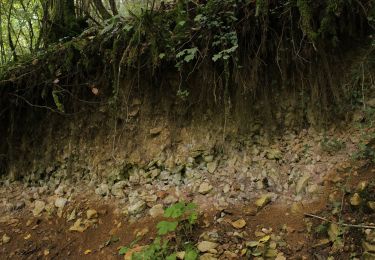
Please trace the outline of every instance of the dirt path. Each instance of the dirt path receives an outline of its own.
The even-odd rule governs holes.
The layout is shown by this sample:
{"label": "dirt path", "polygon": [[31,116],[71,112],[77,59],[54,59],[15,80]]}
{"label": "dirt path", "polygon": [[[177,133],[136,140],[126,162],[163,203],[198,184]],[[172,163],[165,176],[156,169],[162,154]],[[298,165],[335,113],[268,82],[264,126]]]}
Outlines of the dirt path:
{"label": "dirt path", "polygon": [[[268,234],[276,241],[279,259],[326,259],[329,255],[334,256],[338,259],[349,259],[350,255],[363,255],[362,242],[365,236],[363,232],[372,233],[369,229],[347,229],[338,235],[343,241],[343,245],[339,250],[333,249],[335,243],[328,233],[317,233],[313,230],[325,223],[319,219],[307,218],[303,213],[309,213],[336,221],[340,214],[342,221],[352,224],[375,223],[375,215],[366,208],[357,209],[350,205],[350,199],[358,184],[363,181],[371,184],[375,174],[375,169],[371,167],[358,174],[343,174],[338,181],[331,175],[331,181],[326,182],[323,190],[313,202],[298,202],[288,205],[280,199],[267,205],[260,209],[254,209],[253,203],[230,206],[223,210],[212,209],[201,212],[194,240],[199,242],[205,234],[215,233],[217,237],[216,242],[221,245],[217,250],[219,259],[248,259],[242,255],[251,249],[246,244]],[[20,209],[13,209],[10,213],[2,215],[0,222],[0,235],[3,239],[0,251],[0,259],[123,259],[118,254],[119,247],[130,244],[136,238],[136,234],[142,233],[142,238],[137,242],[140,246],[150,244],[156,235],[156,225],[161,218],[143,217],[136,220],[125,217],[121,212],[115,199],[105,200],[85,190],[78,193],[72,201],[67,204],[62,213],[56,212],[49,214],[45,212],[35,217],[27,206],[19,205]],[[12,185],[8,187],[1,187],[1,196],[16,199],[25,189],[19,185]],[[331,212],[335,207],[333,199],[334,195],[344,201],[338,215]],[[236,230],[231,223],[242,218],[246,223],[245,227]],[[71,230],[78,219],[82,219],[81,232]],[[367,201],[373,199],[373,186],[369,186]],[[348,192],[344,197],[341,191],[344,184]],[[77,216],[71,216],[71,221],[66,221],[73,210]],[[206,205],[200,205],[202,209]]]}

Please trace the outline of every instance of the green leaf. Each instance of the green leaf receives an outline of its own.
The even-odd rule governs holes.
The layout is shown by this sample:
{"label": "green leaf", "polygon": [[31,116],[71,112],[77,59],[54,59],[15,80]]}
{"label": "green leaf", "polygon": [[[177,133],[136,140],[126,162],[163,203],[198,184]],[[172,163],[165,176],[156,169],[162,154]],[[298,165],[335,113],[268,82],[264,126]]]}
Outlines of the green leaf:
{"label": "green leaf", "polygon": [[183,58],[183,59],[185,62],[189,62],[195,58],[197,51],[198,53],[198,48],[195,47],[190,49],[185,49],[180,52],[176,54],[176,58],[178,59]]}
{"label": "green leaf", "polygon": [[221,56],[223,56],[221,52],[216,54],[212,57],[213,62],[214,61],[215,62],[221,58],[223,57]]}
{"label": "green leaf", "polygon": [[164,216],[168,218],[178,218],[182,216],[184,214],[185,210],[185,204],[184,202],[181,202],[174,204],[167,208],[164,213]]}
{"label": "green leaf", "polygon": [[190,225],[191,225],[195,224],[198,218],[198,216],[197,212],[192,212],[194,213],[191,213],[188,219]]}
{"label": "green leaf", "polygon": [[177,25],[182,26],[186,24],[186,21],[181,21],[177,23],[179,24]]}
{"label": "green leaf", "polygon": [[259,243],[258,241],[249,241],[251,242],[247,242],[246,245],[248,247],[256,247],[260,244]]}
{"label": "green leaf", "polygon": [[177,258],[175,253],[173,254],[172,254],[166,257],[166,260],[176,260],[176,258]]}
{"label": "green leaf", "polygon": [[64,107],[60,100],[58,95],[58,91],[54,91],[56,90],[52,91],[52,94],[54,102],[58,110],[63,113],[65,112]]}
{"label": "green leaf", "polygon": [[197,251],[191,248],[190,248],[186,250],[185,257],[184,259],[187,260],[194,260],[198,259],[198,255]]}
{"label": "green leaf", "polygon": [[171,232],[175,231],[178,225],[178,223],[177,221],[173,222],[166,221],[162,221],[157,224],[158,234],[160,235],[164,235],[170,232]]}
{"label": "green leaf", "polygon": [[181,58],[183,55],[184,57],[184,55],[186,52],[186,50],[184,50],[180,51],[180,52],[176,54],[176,58]]}
{"label": "green leaf", "polygon": [[119,255],[125,255],[130,249],[130,248],[123,246],[125,247],[121,247],[119,251]]}
{"label": "green leaf", "polygon": [[202,20],[203,16],[202,14],[198,14],[194,19],[195,22],[200,22]]}
{"label": "green leaf", "polygon": [[186,210],[191,211],[196,209],[197,207],[198,206],[194,203],[188,203],[186,206]]}

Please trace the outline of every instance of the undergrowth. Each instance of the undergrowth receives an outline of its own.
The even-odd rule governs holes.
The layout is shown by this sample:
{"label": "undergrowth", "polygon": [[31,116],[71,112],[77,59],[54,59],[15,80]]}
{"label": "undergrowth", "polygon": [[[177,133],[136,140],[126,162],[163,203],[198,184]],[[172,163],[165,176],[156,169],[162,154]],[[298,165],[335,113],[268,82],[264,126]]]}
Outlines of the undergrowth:
{"label": "undergrowth", "polygon": [[165,210],[164,217],[170,220],[160,221],[157,225],[157,236],[150,245],[143,246],[136,249],[136,243],[139,241],[136,240],[128,246],[121,247],[119,251],[120,256],[131,252],[131,259],[136,260],[140,259],[145,260],[159,260],[164,259],[169,260],[173,260],[177,259],[177,252],[184,252],[184,259],[189,260],[194,260],[198,258],[198,252],[194,245],[192,240],[193,234],[193,229],[198,219],[198,214],[196,210],[197,205],[192,203],[179,202],[170,206]]}
{"label": "undergrowth", "polygon": [[223,135],[224,141],[229,118],[235,118],[244,126],[253,121],[253,115],[266,122],[274,122],[279,107],[285,110],[280,93],[289,93],[293,100],[292,110],[302,110],[300,124],[313,123],[307,115],[311,113],[317,122],[329,122],[336,117],[341,118],[349,110],[348,105],[353,103],[354,92],[365,96],[374,77],[374,14],[375,8],[372,0],[347,1],[343,0],[284,0],[280,1],[258,0],[212,0],[204,1],[182,0],[166,8],[142,9],[129,13],[127,17],[116,16],[108,20],[104,26],[91,27],[75,38],[62,40],[49,48],[19,59],[0,68],[0,135],[6,137],[0,148],[0,168],[6,168],[7,161],[12,160],[10,152],[13,141],[12,136],[22,136],[25,131],[21,128],[31,122],[36,123],[51,112],[73,117],[88,108],[96,111],[105,106],[110,110],[113,118],[120,117],[123,112],[120,108],[128,106],[129,97],[136,91],[155,97],[176,97],[175,103],[187,109],[198,105],[203,108],[217,109],[218,114],[222,115]]}
{"label": "undergrowth", "polygon": [[[333,58],[346,48],[347,42],[361,39],[368,41],[367,37],[373,33],[374,9],[372,1],[354,1],[332,0],[327,1],[293,0],[272,2],[264,0],[253,1],[211,0],[204,2],[184,0],[166,9],[141,9],[137,12],[130,12],[128,17],[115,16],[103,27],[90,28],[79,37],[67,42],[63,42],[13,64],[8,64],[0,70],[0,89],[8,93],[6,99],[24,99],[30,103],[47,105],[57,111],[64,112],[63,103],[69,107],[68,97],[96,93],[92,98],[105,97],[117,102],[122,80],[137,77],[138,81],[147,78],[156,80],[174,69],[180,74],[180,83],[176,92],[185,99],[189,96],[188,81],[194,73],[209,76],[209,81],[200,87],[217,86],[225,104],[237,88],[244,93],[251,91],[253,96],[263,88],[272,89],[273,85],[286,86],[291,84],[301,86],[313,96],[321,96],[317,100],[324,108],[332,98],[337,103],[343,95],[330,77],[325,84],[318,78],[309,78],[309,75],[316,73],[310,64],[322,65],[324,74],[333,74],[339,72],[330,68],[330,62],[336,62]],[[271,78],[264,74],[268,72],[280,72]],[[247,76],[251,76],[251,82],[242,82]],[[91,91],[99,86],[99,92]],[[366,56],[372,55],[372,50]],[[212,70],[209,74],[206,69]]]}

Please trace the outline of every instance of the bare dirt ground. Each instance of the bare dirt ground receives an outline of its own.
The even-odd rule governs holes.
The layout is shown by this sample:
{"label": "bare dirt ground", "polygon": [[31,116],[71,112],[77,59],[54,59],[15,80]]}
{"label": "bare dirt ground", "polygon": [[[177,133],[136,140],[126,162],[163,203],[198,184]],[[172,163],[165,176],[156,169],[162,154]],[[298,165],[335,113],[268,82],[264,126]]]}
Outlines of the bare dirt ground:
{"label": "bare dirt ground", "polygon": [[[268,234],[276,241],[278,254],[276,259],[327,259],[328,255],[336,259],[354,259],[363,255],[365,237],[371,235],[375,221],[375,215],[365,201],[374,199],[372,183],[375,175],[375,168],[369,165],[357,171],[330,175],[321,191],[312,202],[299,202],[288,206],[280,199],[270,203],[259,209],[254,209],[253,203],[233,205],[223,210],[207,207],[207,205],[198,205],[203,209],[200,213],[198,225],[195,230],[196,236],[192,239],[198,242],[205,232],[214,232],[218,234],[217,241],[220,245],[217,255],[217,259],[256,259],[245,252],[252,249],[246,244]],[[121,215],[116,198],[105,200],[84,187],[74,187],[79,190],[72,200],[67,203],[62,212],[43,213],[36,217],[27,205],[21,205],[0,217],[0,235],[2,239],[0,250],[0,259],[124,259],[118,253],[120,247],[131,243],[141,231],[141,238],[136,244],[141,245],[148,245],[156,235],[155,225],[162,217],[153,218],[147,215],[136,220]],[[27,189],[20,184],[12,184],[0,188],[1,198],[16,202],[18,196]],[[322,231],[316,231],[317,227],[337,222],[341,224],[360,225],[356,227],[348,227],[336,234]],[[361,206],[353,206],[352,196],[360,183],[367,186],[369,196],[363,199]],[[78,218],[88,220],[80,231],[72,231],[71,228]],[[237,219],[243,219],[247,222],[244,228],[236,229],[230,224]],[[337,212],[332,212],[335,207],[333,196],[342,202]],[[68,215],[74,209],[77,215],[68,221],[64,216]],[[341,240],[339,247],[335,248],[335,235]],[[95,210],[92,217],[87,215],[87,210]],[[367,224],[370,228],[360,227]]]}

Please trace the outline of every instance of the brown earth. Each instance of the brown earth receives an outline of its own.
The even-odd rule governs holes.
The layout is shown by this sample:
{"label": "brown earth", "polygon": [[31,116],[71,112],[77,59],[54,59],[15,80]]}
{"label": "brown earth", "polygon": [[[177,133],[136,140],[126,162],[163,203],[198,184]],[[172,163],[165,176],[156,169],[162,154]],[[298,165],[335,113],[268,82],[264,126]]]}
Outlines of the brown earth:
{"label": "brown earth", "polygon": [[[123,259],[118,254],[119,246],[128,245],[136,238],[136,233],[145,233],[137,243],[139,245],[146,245],[151,243],[156,234],[155,226],[160,219],[144,217],[133,222],[119,214],[118,205],[114,198],[106,201],[94,195],[88,189],[84,189],[64,208],[65,213],[74,208],[83,214],[89,209],[95,209],[98,213],[98,219],[83,233],[68,231],[75,221],[68,222],[54,214],[49,216],[45,213],[35,218],[27,207],[2,216],[0,220],[0,236],[6,234],[10,237],[10,241],[1,245],[0,250],[0,259]],[[224,210],[225,215],[220,223],[216,222],[222,211],[212,209],[201,212],[195,238],[196,241],[201,233],[211,230],[217,230],[220,244],[228,244],[228,247],[233,248],[233,242],[237,247],[239,253],[244,246],[246,241],[256,240],[255,231],[263,231],[272,234],[281,234],[285,245],[279,249],[287,259],[325,259],[331,251],[331,242],[314,248],[321,238],[307,228],[309,222],[315,227],[325,222],[319,219],[306,217],[303,213],[309,213],[319,216],[324,216],[333,221],[335,218],[330,212],[332,205],[330,198],[336,191],[344,203],[341,208],[342,221],[351,220],[350,224],[365,221],[370,224],[375,222],[375,213],[367,213],[365,219],[359,219],[364,216],[359,210],[353,210],[348,201],[350,194],[342,195],[341,189],[344,185],[349,190],[354,189],[361,180],[370,182],[374,179],[375,167],[368,167],[357,173],[348,172],[339,175],[340,182],[330,181],[325,181],[323,190],[313,202],[303,203],[296,203],[291,206],[287,206],[280,199],[268,205],[256,213],[253,205],[234,205]],[[333,254],[340,259],[349,259],[349,255],[354,251],[360,254],[361,250],[360,228],[348,229],[344,237],[345,247]],[[13,184],[8,187],[2,186],[0,192],[2,198],[16,198],[25,188],[20,184]],[[247,224],[242,230],[235,230],[230,223],[243,217]],[[236,259],[247,259],[238,253]],[[332,175],[326,180],[336,180]],[[241,236],[232,232],[239,231]],[[223,255],[221,259],[229,259]]]}

